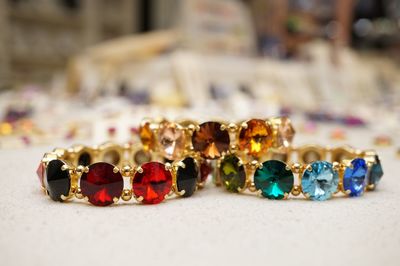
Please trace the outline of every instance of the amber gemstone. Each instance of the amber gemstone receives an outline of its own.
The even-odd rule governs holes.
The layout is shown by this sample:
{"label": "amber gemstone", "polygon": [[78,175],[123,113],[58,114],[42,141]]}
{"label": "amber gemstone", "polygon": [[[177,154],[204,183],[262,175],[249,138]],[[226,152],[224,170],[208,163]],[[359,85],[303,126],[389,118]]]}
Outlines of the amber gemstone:
{"label": "amber gemstone", "polygon": [[83,173],[80,181],[80,185],[83,195],[88,197],[89,202],[97,206],[106,206],[111,204],[114,202],[114,198],[118,198],[121,196],[123,188],[123,180],[122,175],[118,172],[114,173],[114,166],[110,164],[103,162],[99,162],[89,166],[89,173]]}
{"label": "amber gemstone", "polygon": [[263,120],[259,119],[253,119],[246,122],[246,126],[241,128],[239,135],[239,149],[246,152],[249,155],[257,157],[261,155],[266,152],[268,148],[272,147],[272,130],[270,126]]}
{"label": "amber gemstone", "polygon": [[165,169],[165,165],[161,163],[157,162],[150,162],[142,165],[141,167],[143,171],[139,172],[138,170],[134,176],[132,187],[133,192],[136,197],[141,197],[143,198],[142,202],[146,204],[156,204],[162,202],[167,194],[171,191],[172,183],[172,177],[171,172]]}
{"label": "amber gemstone", "polygon": [[280,117],[277,129],[276,144],[277,148],[282,147],[286,148],[290,146],[293,140],[295,133],[295,131],[289,118],[287,117]]}
{"label": "amber gemstone", "polygon": [[155,136],[153,132],[150,127],[150,122],[143,122],[139,128],[139,136],[142,143],[145,149],[148,149],[153,150],[155,147],[156,142],[155,140]]}
{"label": "amber gemstone", "polygon": [[174,123],[170,122],[164,122],[160,124],[157,136],[158,140],[159,149],[166,159],[171,159],[180,158],[185,150],[186,140],[186,135],[182,127]]}
{"label": "amber gemstone", "polygon": [[230,141],[229,134],[226,130],[221,130],[221,124],[217,122],[206,122],[201,124],[199,130],[194,132],[192,138],[192,142],[194,150],[200,152],[203,157],[209,159],[216,159],[221,157],[223,153],[227,152],[229,148]]}

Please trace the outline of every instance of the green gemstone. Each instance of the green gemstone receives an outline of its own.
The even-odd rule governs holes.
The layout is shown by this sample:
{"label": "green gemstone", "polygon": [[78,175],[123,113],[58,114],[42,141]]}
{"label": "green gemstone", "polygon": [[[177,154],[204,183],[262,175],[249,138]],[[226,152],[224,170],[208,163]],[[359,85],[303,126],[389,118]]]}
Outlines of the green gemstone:
{"label": "green gemstone", "polygon": [[219,169],[220,173],[220,177],[227,190],[233,192],[238,192],[240,188],[242,188],[245,186],[246,178],[245,170],[243,165],[239,165],[240,159],[233,155],[227,155],[222,161]]}
{"label": "green gemstone", "polygon": [[293,172],[287,166],[284,162],[276,160],[270,160],[263,163],[261,168],[256,170],[254,176],[254,180],[255,186],[257,190],[261,190],[263,196],[269,199],[281,199],[285,197],[285,193],[290,193],[293,187],[294,179]]}

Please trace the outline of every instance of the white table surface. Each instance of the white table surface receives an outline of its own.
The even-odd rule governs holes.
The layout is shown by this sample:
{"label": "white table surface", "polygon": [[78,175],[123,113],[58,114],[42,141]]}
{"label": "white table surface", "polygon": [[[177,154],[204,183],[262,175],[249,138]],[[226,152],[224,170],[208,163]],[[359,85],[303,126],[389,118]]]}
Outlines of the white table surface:
{"label": "white table surface", "polygon": [[[215,265],[383,265],[400,265],[400,183],[398,169],[400,160],[394,156],[394,147],[379,149],[385,174],[378,189],[359,198],[338,198],[323,202],[315,202],[304,200],[273,201],[252,196],[231,194],[210,184],[190,198],[167,200],[161,204],[148,206],[131,203],[102,208],[81,202],[62,203],[54,202],[40,192],[35,170],[42,154],[53,147],[38,147],[22,150],[0,150],[1,175],[0,180],[0,264],[5,266],[20,265]],[[360,148],[372,147],[370,134],[365,130],[354,130],[349,135],[349,142]],[[321,143],[327,143],[326,132],[322,132],[319,136],[299,136],[296,142],[301,143],[317,139]]]}

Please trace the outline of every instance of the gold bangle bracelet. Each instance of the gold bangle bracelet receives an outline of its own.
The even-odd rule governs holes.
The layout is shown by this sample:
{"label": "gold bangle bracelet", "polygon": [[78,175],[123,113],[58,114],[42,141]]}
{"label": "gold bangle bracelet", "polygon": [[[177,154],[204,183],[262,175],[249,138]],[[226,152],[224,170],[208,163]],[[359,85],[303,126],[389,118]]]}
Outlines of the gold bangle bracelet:
{"label": "gold bangle bracelet", "polygon": [[306,145],[296,148],[291,148],[284,154],[271,152],[263,158],[264,163],[256,160],[248,161],[244,160],[237,154],[233,153],[223,156],[218,163],[218,169],[215,184],[224,186],[230,192],[240,192],[249,191],[270,199],[287,199],[290,195],[297,196],[302,194],[307,198],[319,201],[325,200],[340,192],[344,195],[355,196],[361,196],[365,190],[374,190],[379,181],[383,175],[382,167],[378,156],[373,150],[363,151],[346,146],[334,148],[329,148],[316,145]]}
{"label": "gold bangle bracelet", "polygon": [[295,134],[292,124],[289,118],[285,117],[278,117],[267,119],[252,119],[238,123],[230,123],[215,121],[209,121],[200,124],[194,121],[189,121],[171,122],[164,119],[155,120],[153,119],[147,119],[143,120],[139,129],[139,134],[142,144],[146,149],[159,152],[166,158],[171,160],[180,159],[187,151],[192,151],[199,154],[202,158],[211,160],[218,159],[229,152],[236,151],[252,157],[257,158],[265,154],[270,150],[275,150],[284,151],[290,146]]}
{"label": "gold bangle bracelet", "polygon": [[202,179],[200,175],[200,160],[189,155],[176,161],[164,163],[164,159],[151,152],[144,150],[141,145],[134,145],[130,144],[122,145],[111,143],[106,143],[99,146],[93,147],[78,145],[68,149],[55,148],[52,152],[44,154],[37,171],[42,189],[52,199],[56,201],[66,201],[73,198],[84,199],[97,206],[106,206],[118,202],[120,198],[124,201],[129,201],[133,196],[137,201],[147,204],[154,204],[162,202],[166,198],[176,196],[190,197],[202,183]]}

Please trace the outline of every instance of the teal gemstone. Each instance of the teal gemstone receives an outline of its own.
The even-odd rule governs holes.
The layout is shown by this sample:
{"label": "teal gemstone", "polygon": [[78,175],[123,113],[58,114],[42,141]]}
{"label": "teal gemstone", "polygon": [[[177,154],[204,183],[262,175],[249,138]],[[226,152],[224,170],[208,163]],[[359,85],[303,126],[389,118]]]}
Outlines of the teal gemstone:
{"label": "teal gemstone", "polygon": [[257,190],[261,190],[261,194],[265,197],[269,199],[281,199],[285,197],[285,193],[289,193],[292,189],[294,182],[294,176],[292,171],[287,166],[284,162],[276,160],[270,160],[263,163],[261,168],[257,169],[254,175],[254,183]]}
{"label": "teal gemstone", "polygon": [[221,163],[219,170],[221,180],[224,185],[228,191],[233,192],[239,192],[239,189],[244,188],[246,181],[246,175],[245,171],[244,166],[239,164],[240,161],[239,158],[233,155],[225,156]]}
{"label": "teal gemstone", "polygon": [[383,175],[384,174],[383,171],[379,157],[376,154],[375,159],[375,163],[372,165],[370,170],[368,174],[368,185],[374,185],[373,188],[374,190],[376,186],[377,186]]}
{"label": "teal gemstone", "polygon": [[331,163],[324,161],[315,161],[310,165],[312,169],[306,169],[303,174],[301,183],[303,192],[309,195],[310,199],[320,201],[326,200],[331,198],[332,194],[337,191],[339,180],[338,172],[333,170],[333,166]]}

